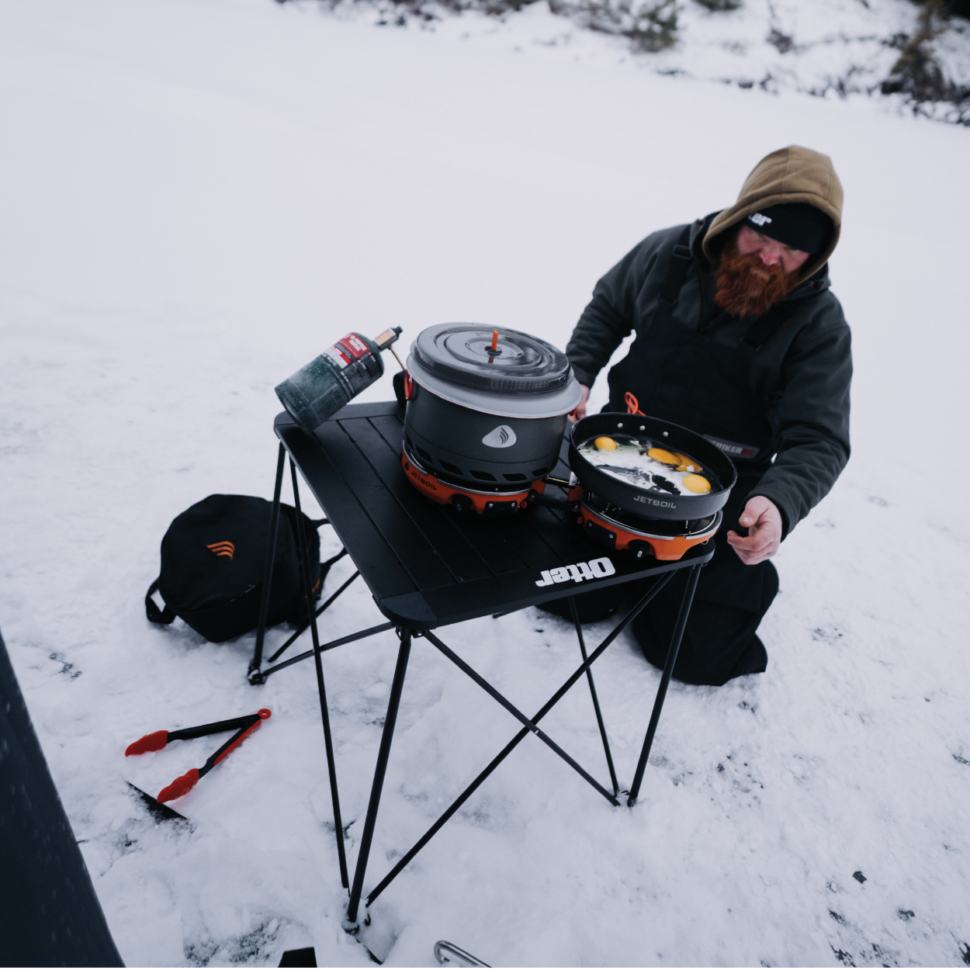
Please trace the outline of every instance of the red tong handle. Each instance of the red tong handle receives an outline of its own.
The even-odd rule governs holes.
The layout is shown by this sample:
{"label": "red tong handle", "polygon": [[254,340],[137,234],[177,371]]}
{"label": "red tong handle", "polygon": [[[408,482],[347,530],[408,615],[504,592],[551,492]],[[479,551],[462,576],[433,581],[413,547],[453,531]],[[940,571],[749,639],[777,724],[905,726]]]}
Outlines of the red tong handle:
{"label": "red tong handle", "polygon": [[167,745],[168,737],[168,731],[162,730],[144,736],[127,747],[125,753],[126,757],[163,749]]}
{"label": "red tong handle", "polygon": [[184,775],[176,779],[159,793],[157,800],[161,802],[174,800],[188,793],[198,782],[202,776],[206,774],[226,757],[260,726],[263,721],[271,716],[271,710],[262,708],[258,713],[258,719],[248,727],[241,731],[209,759],[201,769],[192,769]]}
{"label": "red tong handle", "polygon": [[249,728],[244,731],[232,742],[215,756],[212,762],[212,767],[219,763],[225,758],[262,724],[262,719],[270,717],[270,711],[267,709],[263,709],[259,713],[261,719],[253,723]]}
{"label": "red tong handle", "polygon": [[156,801],[163,802],[174,800],[186,794],[196,785],[200,778],[200,773],[198,769],[193,768],[183,775],[176,779],[159,793]]}
{"label": "red tong handle", "polygon": [[[157,798],[158,802],[172,801],[185,795],[197,784],[201,777],[221,761],[259,727],[263,720],[268,719],[271,715],[271,710],[263,708],[258,711],[258,719],[241,731],[214,754],[201,769],[191,769],[185,774],[177,778],[160,792]],[[125,756],[136,755],[164,748],[168,744],[169,731],[157,731],[145,736],[128,746]],[[203,726],[211,728],[222,725]]]}

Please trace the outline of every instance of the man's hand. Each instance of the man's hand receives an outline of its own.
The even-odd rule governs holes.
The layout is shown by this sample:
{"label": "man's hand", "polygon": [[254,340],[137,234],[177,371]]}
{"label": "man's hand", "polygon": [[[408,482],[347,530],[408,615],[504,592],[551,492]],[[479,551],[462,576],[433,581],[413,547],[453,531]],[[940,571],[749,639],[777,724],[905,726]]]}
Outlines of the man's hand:
{"label": "man's hand", "polygon": [[586,407],[590,392],[590,388],[584,384],[580,384],[582,395],[581,400],[573,412],[568,415],[571,421],[575,422],[582,419],[586,416]]}
{"label": "man's hand", "polygon": [[741,526],[747,528],[748,536],[743,537],[733,530],[728,531],[727,540],[745,565],[753,565],[771,558],[778,550],[782,536],[783,524],[781,515],[776,505],[765,496],[754,496],[747,503],[739,521]]}

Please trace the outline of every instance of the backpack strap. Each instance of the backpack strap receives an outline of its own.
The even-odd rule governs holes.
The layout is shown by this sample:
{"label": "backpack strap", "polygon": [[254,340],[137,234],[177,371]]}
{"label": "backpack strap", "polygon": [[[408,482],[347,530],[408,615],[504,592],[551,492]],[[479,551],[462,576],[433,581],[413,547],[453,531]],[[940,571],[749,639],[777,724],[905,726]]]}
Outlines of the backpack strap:
{"label": "backpack strap", "polygon": [[163,625],[171,624],[175,619],[177,614],[166,604],[164,611],[159,608],[152,598],[152,596],[159,588],[160,576],[151,585],[146,593],[145,602],[147,619],[151,622]]}
{"label": "backpack strap", "polygon": [[672,256],[667,275],[659,297],[669,305],[673,305],[677,299],[693,256],[688,244],[690,235],[691,223],[684,227],[672,252]]}

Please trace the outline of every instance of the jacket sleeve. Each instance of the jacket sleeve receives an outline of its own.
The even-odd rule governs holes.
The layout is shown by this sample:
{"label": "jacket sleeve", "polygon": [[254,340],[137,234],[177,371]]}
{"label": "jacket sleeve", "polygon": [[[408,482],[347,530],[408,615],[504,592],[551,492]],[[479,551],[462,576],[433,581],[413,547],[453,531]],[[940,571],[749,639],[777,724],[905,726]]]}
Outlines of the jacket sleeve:
{"label": "jacket sleeve", "polygon": [[578,381],[587,386],[592,386],[599,372],[608,362],[613,353],[634,326],[636,301],[645,279],[655,263],[660,238],[666,234],[662,232],[653,234],[642,241],[601,278],[595,286],[592,299],[583,312],[566,347],[566,353]]}
{"label": "jacket sleeve", "polygon": [[851,334],[836,300],[837,319],[833,320],[831,310],[826,314],[822,326],[809,328],[796,340],[785,359],[782,375],[782,394],[776,417],[775,439],[778,444],[774,462],[750,494],[767,496],[778,506],[783,516],[785,536],[825,497],[846,465],[850,454],[849,430],[850,386],[852,373]]}

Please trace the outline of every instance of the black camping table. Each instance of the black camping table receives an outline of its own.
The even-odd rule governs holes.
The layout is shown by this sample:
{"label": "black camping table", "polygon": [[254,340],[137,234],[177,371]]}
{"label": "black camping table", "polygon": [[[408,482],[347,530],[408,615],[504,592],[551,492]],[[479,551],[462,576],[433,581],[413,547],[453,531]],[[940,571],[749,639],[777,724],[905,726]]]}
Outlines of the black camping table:
{"label": "black camping table", "polygon": [[[356,922],[412,641],[423,637],[522,723],[522,728],[367,896],[368,907],[469,797],[528,734],[534,734],[614,805],[635,804],[702,566],[712,559],[714,545],[695,546],[678,562],[638,561],[589,542],[562,500],[559,508],[536,505],[504,518],[486,518],[437,505],[411,487],[401,467],[402,415],[396,403],[350,404],[308,436],[283,412],[273,426],[280,440],[264,595],[250,679],[253,683],[311,656],[315,661],[342,884],[351,890],[347,922]],[[400,644],[352,887],[349,883],[321,654],[326,650],[395,628]],[[514,611],[567,596],[583,661],[537,713],[528,718],[432,632],[453,623]],[[289,456],[295,507],[300,511],[297,469],[302,475],[358,570],[318,610],[308,610],[313,649],[262,669],[262,652],[286,452]],[[676,572],[690,570],[666,661],[630,790],[620,791],[590,667]],[[538,726],[538,722],[585,673],[609,769],[611,789],[601,784]],[[638,581],[653,581],[595,650],[587,651],[573,596],[594,588]],[[321,645],[316,619],[359,574],[387,622]],[[309,569],[303,568],[304,588],[308,604],[313,602]],[[272,665],[300,633],[300,629],[267,660]],[[299,529],[303,563],[308,564],[305,538]]]}

